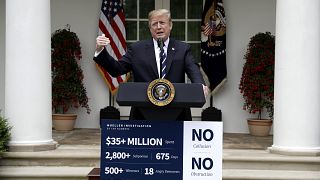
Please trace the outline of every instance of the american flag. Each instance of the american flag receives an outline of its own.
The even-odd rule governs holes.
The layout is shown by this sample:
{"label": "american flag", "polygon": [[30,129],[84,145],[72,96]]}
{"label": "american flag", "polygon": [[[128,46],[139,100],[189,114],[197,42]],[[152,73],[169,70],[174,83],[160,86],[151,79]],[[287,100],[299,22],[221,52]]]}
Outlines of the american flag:
{"label": "american flag", "polygon": [[[101,12],[99,20],[99,35],[103,34],[110,39],[110,45],[106,46],[106,49],[108,52],[114,59],[119,60],[126,51],[126,45],[125,18],[122,0],[102,0]],[[97,66],[99,70],[103,76],[107,84],[112,95],[116,92],[119,85],[119,83],[125,82],[127,79],[127,75],[119,76],[115,78],[113,77],[106,71],[98,65]]]}
{"label": "american flag", "polygon": [[216,22],[212,20],[210,20],[205,24],[204,33],[206,36],[213,35],[215,34],[215,26]]}

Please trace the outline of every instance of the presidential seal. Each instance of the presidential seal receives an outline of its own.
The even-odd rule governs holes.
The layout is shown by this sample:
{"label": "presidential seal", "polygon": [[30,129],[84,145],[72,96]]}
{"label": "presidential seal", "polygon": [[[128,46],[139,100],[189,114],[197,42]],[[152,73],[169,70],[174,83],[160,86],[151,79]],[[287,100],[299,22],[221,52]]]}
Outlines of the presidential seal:
{"label": "presidential seal", "polygon": [[175,90],[173,84],[169,81],[165,79],[156,79],[150,83],[147,89],[147,94],[149,99],[154,105],[159,106],[165,106],[169,104],[173,99],[175,95]]}

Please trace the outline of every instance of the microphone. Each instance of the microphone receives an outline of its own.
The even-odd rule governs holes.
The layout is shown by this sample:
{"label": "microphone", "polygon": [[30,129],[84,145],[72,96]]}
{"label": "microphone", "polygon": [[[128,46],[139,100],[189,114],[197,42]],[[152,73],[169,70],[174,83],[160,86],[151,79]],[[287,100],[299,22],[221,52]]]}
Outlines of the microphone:
{"label": "microphone", "polygon": [[161,38],[160,38],[157,40],[158,46],[160,49],[161,51],[163,49],[164,45],[163,39]]}

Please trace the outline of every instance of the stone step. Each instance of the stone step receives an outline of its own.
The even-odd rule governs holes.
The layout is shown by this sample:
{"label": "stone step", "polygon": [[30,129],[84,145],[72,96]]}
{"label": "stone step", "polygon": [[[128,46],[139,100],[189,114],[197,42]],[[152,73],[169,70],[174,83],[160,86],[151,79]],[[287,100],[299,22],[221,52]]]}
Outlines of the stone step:
{"label": "stone step", "polygon": [[89,179],[87,177],[88,173],[92,170],[92,167],[74,167],[62,166],[58,167],[32,166],[0,166],[0,179],[11,180],[85,180]]}
{"label": "stone step", "polygon": [[320,171],[298,171],[278,170],[258,170],[238,169],[223,169],[223,179],[226,180],[320,180]]}
{"label": "stone step", "polygon": [[[13,152],[5,153],[0,163],[1,166],[63,166],[86,167],[100,167],[100,146],[78,145],[68,146],[70,145],[64,145],[53,151],[33,152]],[[269,153],[267,150],[252,150],[230,149],[224,149],[223,154],[223,169],[249,169],[256,170],[254,169],[271,170],[281,170],[320,171],[320,157],[304,156],[287,156]]]}
{"label": "stone step", "polygon": [[52,151],[30,152],[8,152],[3,154],[3,158],[0,162],[0,166],[70,166],[79,167],[83,166],[92,167],[100,167],[100,146],[76,145],[69,146],[68,144],[63,146],[59,146],[58,149]]}
{"label": "stone step", "polygon": [[320,171],[320,156],[288,156],[270,153],[266,150],[249,150],[229,149],[225,149],[223,156],[223,169],[240,169],[263,170],[287,170],[292,171],[296,170],[301,171]]}
{"label": "stone step", "polygon": [[[33,166],[4,166],[0,168],[0,179],[13,180],[54,180],[83,180],[87,179],[87,175],[92,169],[92,167],[69,167],[65,166],[55,167]],[[320,180],[320,171],[295,171],[273,170],[259,170],[237,169],[223,169],[223,179],[226,180],[275,180]]]}
{"label": "stone step", "polygon": [[[3,158],[0,162],[0,179],[19,179],[23,180],[36,179],[59,179],[63,180],[72,179],[86,179],[87,174],[91,171],[93,167],[100,167],[100,146],[84,145],[62,145],[53,151],[31,152],[11,152],[5,153]],[[299,179],[303,180],[314,179],[320,180],[320,157],[312,156],[288,156],[269,153],[267,150],[255,150],[227,149],[223,149],[223,179],[232,179],[236,180],[247,179],[271,179],[275,180],[292,179],[292,180]]]}

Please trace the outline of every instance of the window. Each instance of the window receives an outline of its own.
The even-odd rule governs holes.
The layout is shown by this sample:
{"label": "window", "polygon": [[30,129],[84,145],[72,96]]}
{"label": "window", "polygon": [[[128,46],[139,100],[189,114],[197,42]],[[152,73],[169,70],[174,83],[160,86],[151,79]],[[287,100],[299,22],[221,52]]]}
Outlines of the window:
{"label": "window", "polygon": [[199,0],[139,0],[135,1],[131,0],[124,0],[124,7],[126,18],[126,25],[127,43],[128,45],[139,40],[147,39],[151,37],[148,26],[148,13],[152,10],[158,8],[170,8],[173,24],[173,28],[171,33],[171,37],[185,42],[191,45],[193,54],[196,60],[196,62],[200,62],[200,29],[203,1]]}

